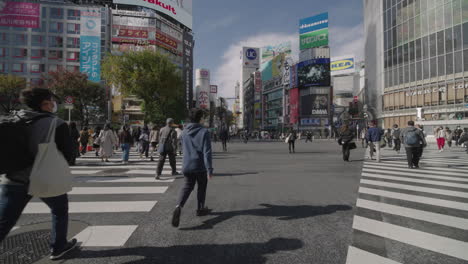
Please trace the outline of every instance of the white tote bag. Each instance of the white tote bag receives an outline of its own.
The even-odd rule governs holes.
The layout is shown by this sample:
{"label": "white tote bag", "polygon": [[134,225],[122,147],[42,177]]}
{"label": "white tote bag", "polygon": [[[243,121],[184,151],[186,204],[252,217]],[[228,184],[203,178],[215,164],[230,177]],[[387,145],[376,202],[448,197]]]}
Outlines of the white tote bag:
{"label": "white tote bag", "polygon": [[30,195],[42,198],[53,197],[64,194],[72,190],[72,175],[67,161],[57,148],[55,141],[55,135],[57,120],[57,118],[54,118],[51,123],[48,133],[46,142],[38,145],[38,151],[34,163],[30,177],[29,193]]}

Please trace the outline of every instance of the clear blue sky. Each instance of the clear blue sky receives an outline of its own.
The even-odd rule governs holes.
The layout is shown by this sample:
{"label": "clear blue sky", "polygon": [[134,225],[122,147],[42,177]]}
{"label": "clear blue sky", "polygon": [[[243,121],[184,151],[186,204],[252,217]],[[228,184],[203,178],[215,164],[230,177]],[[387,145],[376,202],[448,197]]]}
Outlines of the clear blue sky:
{"label": "clear blue sky", "polygon": [[[247,44],[255,44],[259,45],[298,39],[298,27],[299,19],[315,15],[324,12],[329,12],[330,38],[332,56],[355,54],[362,59],[363,31],[362,27],[363,19],[363,0],[330,0],[326,1],[310,0],[239,0],[235,1],[227,0],[194,0],[193,9],[195,42],[195,68],[209,68],[212,73],[212,83],[220,85],[221,94],[228,96],[233,94],[233,83],[240,74],[237,69],[240,47]],[[299,45],[297,40],[293,45]]]}

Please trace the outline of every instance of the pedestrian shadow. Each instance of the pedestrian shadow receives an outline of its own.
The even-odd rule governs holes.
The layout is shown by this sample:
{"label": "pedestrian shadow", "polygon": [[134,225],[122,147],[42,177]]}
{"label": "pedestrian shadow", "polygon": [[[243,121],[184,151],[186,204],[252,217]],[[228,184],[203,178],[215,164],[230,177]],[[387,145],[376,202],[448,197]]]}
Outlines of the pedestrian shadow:
{"label": "pedestrian shadow", "polygon": [[214,176],[217,177],[235,176],[254,175],[259,174],[258,172],[257,172],[244,172],[240,173],[215,173]]}
{"label": "pedestrian shadow", "polygon": [[77,250],[67,256],[66,259],[75,259],[79,260],[104,258],[108,260],[114,258],[132,258],[136,260],[125,261],[121,263],[132,264],[166,264],[164,263],[179,264],[199,263],[208,264],[217,264],[221,263],[226,264],[258,264],[267,263],[267,255],[275,253],[279,251],[293,251],[303,247],[303,243],[300,239],[274,238],[264,243],[251,243],[229,244],[219,245],[215,244],[195,245],[181,245],[166,247],[146,247],[124,248],[105,250],[97,250],[97,251],[82,249]]}
{"label": "pedestrian shadow", "polygon": [[211,229],[216,225],[237,216],[252,216],[275,217],[279,220],[287,221],[315,217],[315,216],[332,214],[338,211],[344,211],[351,210],[353,207],[346,205],[338,205],[316,206],[304,205],[292,206],[288,206],[265,204],[259,204],[265,208],[225,212],[211,212],[208,216],[217,216],[202,222],[204,223],[196,227],[184,228],[180,228],[180,230],[190,231],[193,230],[198,230]]}

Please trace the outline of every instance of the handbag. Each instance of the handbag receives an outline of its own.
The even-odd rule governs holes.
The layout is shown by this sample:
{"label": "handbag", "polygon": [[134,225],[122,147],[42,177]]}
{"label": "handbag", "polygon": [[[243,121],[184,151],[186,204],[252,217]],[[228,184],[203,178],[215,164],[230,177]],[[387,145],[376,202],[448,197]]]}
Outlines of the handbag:
{"label": "handbag", "polygon": [[46,142],[38,144],[38,150],[31,173],[28,194],[34,196],[42,198],[55,197],[66,193],[72,190],[72,177],[68,163],[57,148],[55,141],[55,135],[57,120],[55,117],[51,122],[47,137]]}
{"label": "handbag", "polygon": [[357,147],[356,143],[354,142],[352,142],[348,144],[350,150],[356,149]]}
{"label": "handbag", "polygon": [[285,143],[289,143],[290,137],[289,135],[287,138],[286,136]]}

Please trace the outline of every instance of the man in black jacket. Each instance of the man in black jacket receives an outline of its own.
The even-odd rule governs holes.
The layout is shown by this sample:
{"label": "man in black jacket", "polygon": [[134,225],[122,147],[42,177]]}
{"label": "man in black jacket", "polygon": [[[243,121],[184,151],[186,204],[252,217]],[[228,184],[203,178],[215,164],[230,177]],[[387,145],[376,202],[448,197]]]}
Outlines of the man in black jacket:
{"label": "man in black jacket", "polygon": [[[32,198],[28,193],[29,179],[33,163],[23,170],[11,172],[0,176],[0,242],[5,238],[16,223],[27,204]],[[49,128],[53,119],[56,118],[55,113],[57,109],[57,103],[56,96],[47,89],[37,88],[22,91],[21,96],[21,101],[33,110],[31,111],[21,111],[20,114],[23,118],[31,120],[37,120],[28,127],[29,132],[29,152],[35,157],[38,151],[38,146],[46,141]],[[77,243],[76,239],[67,242],[68,220],[68,198],[67,193],[59,196],[40,199],[51,209],[52,217],[51,254],[50,259],[58,259],[75,247]],[[69,163],[73,161],[74,153],[68,125],[62,120],[58,118],[56,128],[55,142],[58,149]]]}
{"label": "man in black jacket", "polygon": [[167,156],[169,156],[169,161],[172,171],[172,176],[179,175],[176,169],[176,164],[177,134],[173,127],[175,121],[171,118],[168,118],[166,122],[166,126],[159,131],[159,137],[160,141],[158,151],[160,155],[158,163],[156,176],[156,180],[159,180],[162,173],[165,162]]}

